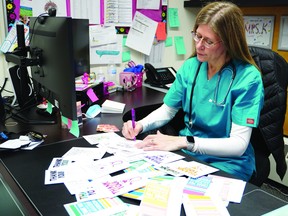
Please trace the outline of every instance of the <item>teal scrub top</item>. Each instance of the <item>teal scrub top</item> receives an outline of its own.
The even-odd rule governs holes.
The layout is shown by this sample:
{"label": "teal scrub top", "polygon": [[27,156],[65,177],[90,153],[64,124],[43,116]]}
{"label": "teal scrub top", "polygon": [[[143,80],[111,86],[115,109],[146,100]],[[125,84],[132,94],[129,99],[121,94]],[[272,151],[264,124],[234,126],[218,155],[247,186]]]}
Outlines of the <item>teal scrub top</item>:
{"label": "teal scrub top", "polygon": [[[207,62],[200,63],[195,56],[185,61],[182,66],[176,74],[176,79],[164,98],[164,103],[170,107],[179,108],[183,108],[185,115],[185,123],[186,127],[180,131],[180,136],[194,136],[204,138],[228,138],[230,134],[232,122],[239,125],[253,127],[257,127],[259,122],[260,114],[264,101],[264,91],[261,74],[255,66],[235,60],[208,80],[207,75]],[[240,157],[218,157],[210,155],[203,155],[185,150],[185,152],[216,167],[234,175],[246,181],[249,180],[255,169],[255,159],[253,147],[250,143],[244,154]],[[192,98],[192,108],[191,117],[193,124],[192,128],[189,127],[189,113],[190,99],[193,81],[198,69],[199,66],[199,72],[196,78],[194,90]],[[232,83],[233,69],[235,73],[234,81]]]}

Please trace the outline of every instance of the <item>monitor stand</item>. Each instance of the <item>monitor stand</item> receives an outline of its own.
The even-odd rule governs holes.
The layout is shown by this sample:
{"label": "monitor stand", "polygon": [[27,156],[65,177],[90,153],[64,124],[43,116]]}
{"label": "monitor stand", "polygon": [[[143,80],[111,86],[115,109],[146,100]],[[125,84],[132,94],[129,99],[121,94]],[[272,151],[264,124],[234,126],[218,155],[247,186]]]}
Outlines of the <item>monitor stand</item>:
{"label": "monitor stand", "polygon": [[40,109],[36,107],[31,107],[33,108],[26,109],[22,111],[22,110],[13,109],[12,112],[12,118],[13,118],[18,121],[27,124],[40,124],[45,125],[56,124],[57,122],[57,115],[54,111],[52,114],[50,114],[45,110]]}

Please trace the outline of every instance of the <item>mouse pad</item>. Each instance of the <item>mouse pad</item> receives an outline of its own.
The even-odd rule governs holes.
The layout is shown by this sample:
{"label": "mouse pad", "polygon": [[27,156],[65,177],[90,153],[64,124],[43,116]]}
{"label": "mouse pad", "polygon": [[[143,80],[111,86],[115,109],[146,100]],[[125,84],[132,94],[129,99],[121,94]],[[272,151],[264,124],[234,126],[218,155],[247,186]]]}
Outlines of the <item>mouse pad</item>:
{"label": "mouse pad", "polygon": [[241,203],[241,205],[232,203],[229,204],[228,209],[230,215],[247,215],[247,212],[249,212],[249,215],[262,215],[269,212],[288,204],[283,200],[260,189],[256,189],[254,190],[243,195]]}

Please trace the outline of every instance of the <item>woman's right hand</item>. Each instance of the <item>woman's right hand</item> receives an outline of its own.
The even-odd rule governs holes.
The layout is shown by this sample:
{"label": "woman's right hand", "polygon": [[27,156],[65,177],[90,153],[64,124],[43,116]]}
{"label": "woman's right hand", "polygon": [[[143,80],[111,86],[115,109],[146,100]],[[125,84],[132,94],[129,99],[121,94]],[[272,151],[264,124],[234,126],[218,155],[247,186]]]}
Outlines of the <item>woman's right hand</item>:
{"label": "woman's right hand", "polygon": [[127,139],[134,139],[143,129],[143,127],[141,123],[135,122],[135,128],[133,128],[132,121],[130,120],[126,122],[124,122],[122,129],[122,135]]}

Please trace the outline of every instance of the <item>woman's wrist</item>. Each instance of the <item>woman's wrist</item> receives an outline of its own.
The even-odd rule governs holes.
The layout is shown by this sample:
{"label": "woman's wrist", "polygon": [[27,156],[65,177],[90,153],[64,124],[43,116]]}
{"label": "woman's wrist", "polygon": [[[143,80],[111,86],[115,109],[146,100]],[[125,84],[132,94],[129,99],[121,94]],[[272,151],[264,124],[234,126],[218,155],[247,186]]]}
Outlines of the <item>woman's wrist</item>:
{"label": "woman's wrist", "polygon": [[186,136],[186,149],[189,151],[193,152],[194,150],[195,145],[195,141],[193,136]]}

